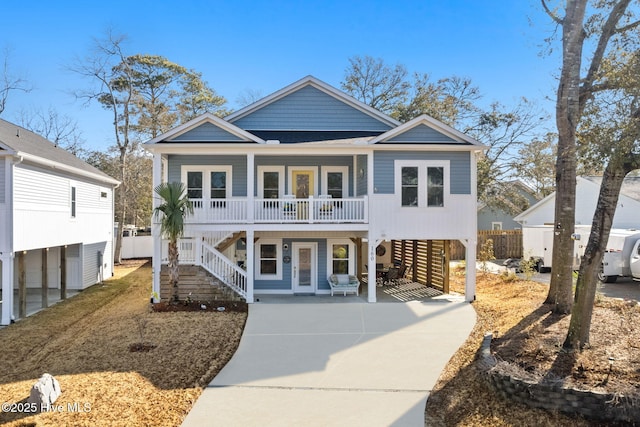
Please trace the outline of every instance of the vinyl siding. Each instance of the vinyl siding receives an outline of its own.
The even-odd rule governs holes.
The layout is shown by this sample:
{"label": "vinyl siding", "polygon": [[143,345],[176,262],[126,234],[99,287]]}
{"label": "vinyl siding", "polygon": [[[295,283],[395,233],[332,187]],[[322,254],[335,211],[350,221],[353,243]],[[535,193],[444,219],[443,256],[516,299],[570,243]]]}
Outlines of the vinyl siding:
{"label": "vinyl siding", "polygon": [[[105,254],[108,247],[107,241],[83,245],[83,254],[82,258],[83,262],[83,287],[90,286],[100,281],[100,265],[98,252]],[[109,255],[104,255],[105,257],[109,257]]]}
{"label": "vinyl siding", "polygon": [[0,203],[5,203],[5,169],[6,171],[5,163],[5,159],[2,157],[0,157]]}
{"label": "vinyl siding", "polygon": [[[289,244],[289,250],[281,255],[286,256],[292,256],[292,242],[302,242],[317,243],[317,290],[330,289],[327,280],[327,248],[326,239],[316,239],[300,238],[298,239],[283,239],[283,244]],[[256,280],[254,283],[254,288],[256,291],[265,290],[292,290],[292,263],[287,264],[280,261],[279,267],[282,268],[282,280]]]}
{"label": "vinyl siding", "polygon": [[[368,174],[367,163],[367,156],[363,155],[359,155],[357,158],[357,171],[358,171],[357,175],[356,192],[356,196],[366,195],[368,190],[367,187],[367,178]],[[364,176],[360,177],[359,173],[360,169],[364,169]]]}
{"label": "vinyl siding", "polygon": [[183,165],[232,165],[232,197],[247,197],[247,160],[245,156],[226,156],[204,155],[170,155],[168,166],[168,182],[181,182],[181,170]]}
{"label": "vinyl siding", "polygon": [[[257,156],[255,159],[256,166],[285,166],[285,190],[291,188],[288,181],[289,177],[289,167],[318,167],[318,172],[319,176],[315,177],[317,181],[319,194],[326,194],[326,189],[322,188],[322,166],[345,166],[349,168],[348,177],[347,175],[348,182],[349,196],[353,196],[352,192],[353,190],[353,158],[350,156],[317,156],[295,157]],[[256,173],[256,180],[255,185],[257,197],[257,181],[259,178]]]}
{"label": "vinyl siding", "polygon": [[454,142],[459,143],[452,138],[437,131],[423,124],[421,124],[410,129],[403,133],[383,142],[384,143],[422,143],[426,142],[441,143],[449,143]]}
{"label": "vinyl siding", "polygon": [[61,208],[68,207],[70,203],[70,184],[68,178],[58,175],[50,173],[25,165],[21,165],[14,169],[14,204],[22,203],[37,204],[46,209],[50,207],[57,207]]}
{"label": "vinyl siding", "polygon": [[264,130],[326,130],[330,131],[347,130],[388,131],[391,127],[375,118],[355,108],[312,86],[305,86],[297,91],[271,103],[256,111],[232,122],[237,126],[243,129]]}
{"label": "vinyl siding", "polygon": [[171,142],[189,141],[208,142],[240,142],[245,140],[211,123],[205,123],[191,130],[172,139]]}
{"label": "vinyl siding", "polygon": [[450,161],[450,188],[451,194],[471,194],[471,187],[470,152],[374,152],[374,168],[375,172],[374,181],[374,186],[377,194],[393,194],[395,185],[394,178],[394,160],[433,160],[437,161],[446,160]]}

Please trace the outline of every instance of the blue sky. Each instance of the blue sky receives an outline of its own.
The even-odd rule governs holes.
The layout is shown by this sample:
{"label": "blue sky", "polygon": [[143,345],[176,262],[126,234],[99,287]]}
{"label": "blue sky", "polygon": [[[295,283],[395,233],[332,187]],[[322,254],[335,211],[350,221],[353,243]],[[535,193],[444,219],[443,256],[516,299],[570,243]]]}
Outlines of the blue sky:
{"label": "blue sky", "polygon": [[67,64],[89,53],[94,39],[103,37],[107,28],[128,36],[127,53],[157,54],[201,73],[210,86],[227,99],[229,109],[237,107],[235,101],[243,91],[252,90],[267,95],[309,74],[339,88],[350,57],[357,55],[381,58],[390,65],[402,62],[410,72],[429,73],[433,79],[455,75],[469,77],[480,88],[486,103],[497,101],[510,106],[522,96],[535,100],[551,114],[556,86],[554,75],[559,66],[558,56],[541,56],[545,39],[555,29],[536,0],[459,0],[283,1],[211,0],[207,1],[119,0],[100,2],[2,0],[3,22],[0,49],[8,48],[10,71],[26,78],[33,87],[31,93],[12,93],[2,119],[16,122],[19,109],[50,108],[77,120],[88,149],[105,149],[113,140],[109,114],[96,105],[87,107],[68,93],[87,87],[92,83],[64,70]]}

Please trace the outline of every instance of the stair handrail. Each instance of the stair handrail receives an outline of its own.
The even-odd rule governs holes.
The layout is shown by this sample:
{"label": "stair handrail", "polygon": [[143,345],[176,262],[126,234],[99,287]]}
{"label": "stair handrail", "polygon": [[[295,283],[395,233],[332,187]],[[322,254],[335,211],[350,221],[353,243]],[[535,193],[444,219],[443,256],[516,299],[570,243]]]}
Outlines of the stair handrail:
{"label": "stair handrail", "polygon": [[219,251],[204,241],[202,243],[202,267],[223,283],[228,286],[243,298],[247,298],[247,272],[235,264]]}

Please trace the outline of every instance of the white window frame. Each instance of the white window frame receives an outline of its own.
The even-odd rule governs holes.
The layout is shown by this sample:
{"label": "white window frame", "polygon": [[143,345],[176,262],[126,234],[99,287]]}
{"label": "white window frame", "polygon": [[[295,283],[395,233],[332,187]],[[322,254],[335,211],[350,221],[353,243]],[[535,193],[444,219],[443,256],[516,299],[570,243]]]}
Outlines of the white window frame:
{"label": "white window frame", "polygon": [[326,249],[327,257],[327,271],[328,275],[333,274],[333,248],[332,248],[334,244],[344,245],[348,245],[349,249],[349,255],[348,259],[349,265],[348,274],[355,275],[356,267],[356,251],[355,244],[349,239],[327,239],[327,245]]}
{"label": "white window frame", "polygon": [[232,165],[183,165],[181,169],[181,180],[186,186],[187,182],[187,172],[203,172],[203,186],[202,190],[203,194],[202,200],[217,200],[215,199],[211,199],[211,187],[210,176],[211,172],[224,172],[227,174],[226,183],[227,185],[225,189],[225,199],[231,198],[232,194]]}
{"label": "white window frame", "polygon": [[278,198],[282,198],[285,194],[285,170],[284,166],[258,166],[257,170],[258,172],[258,194],[257,198],[260,199],[264,198],[264,176],[263,176],[265,172],[278,172]]}
{"label": "white window frame", "polygon": [[[255,243],[254,255],[255,280],[282,280],[283,263],[282,258],[283,251],[282,246],[282,239],[261,239]],[[276,274],[261,274],[260,267],[260,262],[261,260],[260,255],[261,251],[260,250],[262,245],[276,245]]]}
{"label": "white window frame", "polygon": [[288,194],[294,194],[293,175],[293,171],[312,171],[313,175],[314,185],[314,189],[313,194],[315,198],[318,194],[318,179],[319,181],[318,172],[318,166],[289,166],[288,169]]}
{"label": "white window frame", "polygon": [[503,227],[502,222],[498,222],[494,221],[491,224],[491,229],[494,230],[503,230]]}
{"label": "white window frame", "polygon": [[342,173],[343,178],[342,187],[343,198],[349,198],[349,188],[348,184],[349,180],[349,166],[323,166],[322,169],[321,186],[323,195],[328,195],[328,174],[337,172]]}
{"label": "white window frame", "polygon": [[78,215],[78,210],[77,212],[78,204],[78,187],[76,183],[71,183],[70,186],[69,196],[70,210],[70,218],[72,219],[76,219]]}
{"label": "white window frame", "polygon": [[[446,160],[396,160],[394,163],[394,169],[395,193],[397,200],[397,204],[402,208],[414,208],[417,206],[402,206],[402,167],[418,167],[418,208],[441,209],[447,206],[450,194],[450,161]],[[434,167],[443,167],[444,190],[442,206],[428,206],[427,169]]]}

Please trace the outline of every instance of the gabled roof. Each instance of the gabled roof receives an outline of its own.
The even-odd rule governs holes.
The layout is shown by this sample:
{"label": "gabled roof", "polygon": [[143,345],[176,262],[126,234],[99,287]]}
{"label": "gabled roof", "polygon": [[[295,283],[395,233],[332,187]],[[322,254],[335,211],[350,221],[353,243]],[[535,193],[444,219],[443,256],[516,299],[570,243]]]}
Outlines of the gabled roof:
{"label": "gabled roof", "polygon": [[[489,148],[474,139],[427,115],[424,114],[382,134],[371,140],[370,144],[385,143],[393,144],[398,143],[422,143],[426,142],[450,144],[461,144],[475,146],[481,149]],[[425,137],[431,140],[425,141]]]}
{"label": "gabled roof", "polygon": [[398,121],[335,88],[320,80],[310,75],[309,75],[261,99],[256,102],[233,113],[224,118],[232,123],[249,115],[285,97],[306,87],[311,86],[379,121],[390,127],[395,127],[401,125]]}
{"label": "gabled roof", "polygon": [[208,124],[213,126],[229,136],[228,142],[240,142],[263,143],[266,141],[210,113],[205,113],[147,142],[146,144],[154,144],[162,142],[201,142],[194,136],[190,138],[189,133],[200,127],[204,127]]}
{"label": "gabled roof", "polygon": [[37,134],[17,125],[4,120],[0,118],[0,147],[8,152],[7,154],[18,156],[38,164],[58,169],[88,177],[113,185],[119,185],[118,181],[70,153]]}
{"label": "gabled roof", "polygon": [[[624,179],[621,191],[621,195],[632,199],[636,201],[640,202],[640,177],[628,177]],[[519,222],[525,220],[532,213],[540,209],[549,203],[555,203],[556,192],[553,192],[525,211],[515,217],[514,220]],[[577,176],[577,185],[583,184],[593,188],[593,191],[598,192],[602,181],[602,177],[589,176],[589,177]]]}

